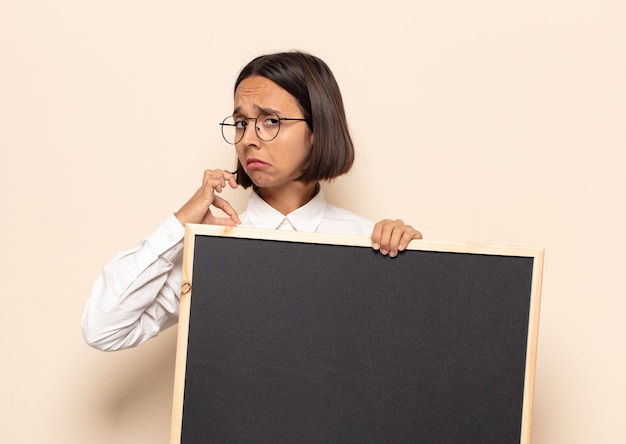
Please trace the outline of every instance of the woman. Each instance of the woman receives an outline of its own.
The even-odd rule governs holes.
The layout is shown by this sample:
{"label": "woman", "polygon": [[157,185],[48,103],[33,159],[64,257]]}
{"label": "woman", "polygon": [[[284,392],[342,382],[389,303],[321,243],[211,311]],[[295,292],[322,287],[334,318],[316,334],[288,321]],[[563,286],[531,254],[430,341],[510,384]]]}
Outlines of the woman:
{"label": "woman", "polygon": [[[382,254],[394,257],[412,240],[422,238],[418,231],[398,220],[383,220],[376,224],[352,213],[328,204],[319,185],[321,180],[331,180],[349,171],[354,159],[354,149],[348,130],[340,91],[332,73],[326,64],[318,58],[301,52],[289,52],[261,56],[251,61],[241,72],[235,84],[233,114],[222,122],[222,133],[226,141],[235,146],[238,161],[236,171],[205,170],[202,185],[189,200],[136,248],[121,253],[108,264],[95,284],[83,316],[83,334],[88,344],[102,350],[116,350],[139,345],[175,323],[178,317],[181,283],[184,224],[199,223],[342,234],[371,235],[372,247]],[[253,188],[246,212],[239,215],[229,203],[218,195],[227,186]],[[228,217],[214,216],[213,207],[222,210]]]}

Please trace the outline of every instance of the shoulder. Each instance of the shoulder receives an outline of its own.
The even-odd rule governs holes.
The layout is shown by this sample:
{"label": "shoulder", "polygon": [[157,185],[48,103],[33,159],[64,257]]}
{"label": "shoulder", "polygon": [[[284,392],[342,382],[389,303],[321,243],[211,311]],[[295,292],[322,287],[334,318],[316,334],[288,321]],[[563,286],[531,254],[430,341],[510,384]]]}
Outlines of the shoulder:
{"label": "shoulder", "polygon": [[363,217],[345,209],[337,207],[333,205],[327,204],[323,218],[319,226],[317,231],[323,233],[367,236],[371,236],[375,223]]}

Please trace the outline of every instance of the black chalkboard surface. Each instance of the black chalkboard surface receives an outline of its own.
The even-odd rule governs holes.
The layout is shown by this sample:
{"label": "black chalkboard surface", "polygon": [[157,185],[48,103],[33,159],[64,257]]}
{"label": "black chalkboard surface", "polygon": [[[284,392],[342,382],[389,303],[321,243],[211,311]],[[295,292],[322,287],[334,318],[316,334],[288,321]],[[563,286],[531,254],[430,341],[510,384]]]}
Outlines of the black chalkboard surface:
{"label": "black chalkboard surface", "polygon": [[512,443],[529,442],[543,250],[479,245],[415,242],[395,260],[373,251],[367,238],[191,225],[187,227],[171,443],[197,443]]}

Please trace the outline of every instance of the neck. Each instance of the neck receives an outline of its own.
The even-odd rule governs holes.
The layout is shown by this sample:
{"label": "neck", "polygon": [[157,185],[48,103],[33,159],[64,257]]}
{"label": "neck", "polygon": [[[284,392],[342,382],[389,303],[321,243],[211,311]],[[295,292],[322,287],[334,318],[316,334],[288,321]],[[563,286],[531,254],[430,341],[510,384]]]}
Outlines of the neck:
{"label": "neck", "polygon": [[272,207],[284,215],[286,215],[306,204],[317,194],[319,187],[319,183],[310,183],[306,184],[298,182],[293,182],[289,187],[267,188],[260,188],[256,190],[259,196]]}

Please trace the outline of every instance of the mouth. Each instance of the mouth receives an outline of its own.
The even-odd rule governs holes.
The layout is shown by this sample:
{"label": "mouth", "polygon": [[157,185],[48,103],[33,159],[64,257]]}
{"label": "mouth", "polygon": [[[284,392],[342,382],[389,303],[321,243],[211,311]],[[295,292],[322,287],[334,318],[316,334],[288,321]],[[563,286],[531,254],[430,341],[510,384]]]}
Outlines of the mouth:
{"label": "mouth", "polygon": [[269,164],[259,159],[255,158],[250,158],[246,160],[247,169],[248,168],[249,170],[260,169],[265,168],[269,166]]}

